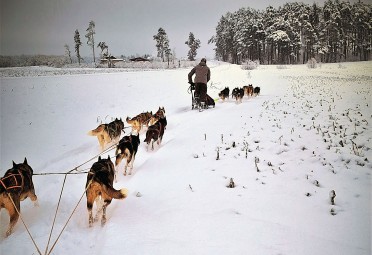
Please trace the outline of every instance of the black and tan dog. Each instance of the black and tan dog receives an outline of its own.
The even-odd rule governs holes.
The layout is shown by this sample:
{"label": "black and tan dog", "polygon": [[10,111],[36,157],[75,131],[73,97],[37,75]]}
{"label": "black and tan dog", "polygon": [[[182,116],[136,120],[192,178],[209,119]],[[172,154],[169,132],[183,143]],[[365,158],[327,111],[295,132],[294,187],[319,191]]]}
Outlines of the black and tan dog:
{"label": "black and tan dog", "polygon": [[242,101],[242,99],[244,95],[244,90],[243,88],[239,88],[237,87],[233,89],[232,93],[232,97],[235,98],[237,103],[241,103]]}
{"label": "black and tan dog", "polygon": [[[112,199],[122,199],[127,198],[128,190],[124,188],[120,190],[113,189],[113,183],[114,179],[115,171],[114,165],[109,155],[107,159],[98,158],[98,161],[93,164],[87,176],[86,188],[87,206],[88,211],[89,215],[89,226],[91,227],[94,221],[98,220],[99,214],[102,213],[101,226],[103,226],[106,222],[106,210],[107,206],[111,203]],[[94,202],[96,202],[97,212],[94,220],[92,211]]]}
{"label": "black and tan dog", "polygon": [[116,118],[116,119],[108,124],[102,124],[100,125],[95,129],[88,132],[88,135],[95,136],[97,136],[101,149],[102,150],[104,150],[105,145],[110,143],[111,141],[115,141],[119,140],[122,130],[124,133],[124,124],[122,120]]}
{"label": "black and tan dog", "polygon": [[249,86],[245,86],[243,87],[244,91],[244,94],[248,96],[248,97],[252,97],[254,92],[254,89],[252,84],[247,85]]}
{"label": "black and tan dog", "polygon": [[9,226],[6,232],[6,236],[9,236],[18,220],[20,211],[20,201],[22,201],[28,197],[37,205],[37,198],[32,180],[33,170],[28,164],[26,157],[24,162],[16,165],[13,161],[13,168],[7,170],[4,176],[0,180],[0,209],[5,208],[8,212],[10,217],[10,221]]}
{"label": "black and tan dog", "polygon": [[260,87],[255,87],[254,90],[254,95],[257,96],[260,94]]}
{"label": "black and tan dog", "polygon": [[[124,169],[124,175],[126,175],[128,166],[128,164],[130,168],[129,173],[130,176],[131,174],[133,169],[133,165],[138,149],[140,143],[139,134],[135,135],[132,134],[128,136],[124,136],[119,142],[116,149],[116,159],[115,163],[116,171],[118,171],[118,166],[125,157],[126,159],[126,163]],[[116,179],[116,173],[115,175],[115,181]]]}
{"label": "black and tan dog", "polygon": [[158,142],[157,143],[159,146],[161,142],[164,134],[164,129],[165,131],[167,124],[167,120],[165,116],[164,118],[160,118],[155,124],[149,127],[146,133],[146,137],[144,141],[145,142],[147,143],[147,151],[148,149],[149,145],[152,141],[152,150],[154,150],[154,142]]}
{"label": "black and tan dog", "polygon": [[149,124],[150,119],[152,116],[152,112],[144,112],[132,118],[127,117],[126,120],[127,123],[132,126],[132,131],[136,131],[138,133],[140,132],[143,126],[148,126]]}
{"label": "black and tan dog", "polygon": [[219,93],[219,97],[224,101],[227,97],[228,99],[230,95],[230,89],[227,87],[226,87]]}

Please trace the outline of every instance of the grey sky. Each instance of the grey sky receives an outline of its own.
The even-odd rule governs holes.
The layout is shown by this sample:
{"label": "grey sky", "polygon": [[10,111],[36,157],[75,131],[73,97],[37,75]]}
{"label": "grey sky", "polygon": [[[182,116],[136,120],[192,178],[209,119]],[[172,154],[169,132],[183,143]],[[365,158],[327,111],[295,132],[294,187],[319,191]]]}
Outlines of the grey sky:
{"label": "grey sky", "polygon": [[[208,45],[207,41],[215,34],[215,29],[221,16],[229,11],[233,12],[242,7],[250,7],[256,9],[264,9],[270,5],[277,7],[291,0],[278,0],[274,1],[264,0],[133,0],[1,0],[1,34],[0,55],[40,54],[63,55],[66,42],[70,47],[71,51],[74,51],[74,33],[78,28],[82,43],[81,55],[86,56],[91,55],[91,50],[86,44],[85,36],[88,25],[91,20],[95,21],[96,27],[95,42],[104,41],[109,47],[110,52],[115,56],[137,54],[156,54],[155,42],[153,37],[160,27],[164,28],[170,41],[171,50],[175,49],[177,57],[187,57],[188,46],[184,44],[188,38],[189,32],[193,32],[196,38],[201,40],[201,46],[196,57],[214,57],[213,45]],[[323,4],[324,0],[303,0],[302,2],[311,4],[315,2]]]}

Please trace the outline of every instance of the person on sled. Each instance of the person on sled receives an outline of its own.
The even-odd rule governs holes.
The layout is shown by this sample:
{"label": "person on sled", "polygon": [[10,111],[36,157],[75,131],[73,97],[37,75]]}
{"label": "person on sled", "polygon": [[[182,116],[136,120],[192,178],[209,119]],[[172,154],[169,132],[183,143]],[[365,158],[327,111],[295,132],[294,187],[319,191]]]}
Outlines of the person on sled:
{"label": "person on sled", "polygon": [[[188,75],[189,84],[193,85],[194,84],[195,84],[195,97],[199,97],[200,103],[200,105],[202,109],[207,108],[206,100],[207,90],[207,83],[210,79],[211,74],[210,69],[206,64],[206,59],[202,58],[199,64],[192,69]],[[195,74],[194,82],[192,80],[192,76]]]}

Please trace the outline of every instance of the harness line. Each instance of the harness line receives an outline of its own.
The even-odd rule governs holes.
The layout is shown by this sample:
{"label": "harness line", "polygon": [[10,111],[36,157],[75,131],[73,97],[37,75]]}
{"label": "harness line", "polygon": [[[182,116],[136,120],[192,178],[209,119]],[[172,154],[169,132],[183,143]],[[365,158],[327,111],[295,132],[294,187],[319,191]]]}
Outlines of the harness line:
{"label": "harness line", "polygon": [[93,180],[94,179],[91,179],[83,193],[75,207],[68,219],[61,231],[54,243],[50,250],[49,249],[49,253],[46,254],[49,255],[50,255],[52,251],[57,243],[59,239],[66,227],[76,210],[82,199],[87,190],[91,184]]}
{"label": "harness line", "polygon": [[59,199],[55,213],[54,217],[53,222],[50,233],[47,244],[45,251],[45,254],[47,254],[48,249],[51,238],[52,233],[54,228],[55,222],[57,216],[57,212],[58,212],[61,199],[65,184],[67,176],[67,174],[65,174],[65,175],[62,187],[60,194]]}
{"label": "harness line", "polygon": [[28,233],[35,247],[40,255],[42,255],[42,254],[37,245],[28,228],[24,221],[22,216],[15,204],[9,192],[7,192],[7,194],[9,197],[20,218]]}
{"label": "harness line", "polygon": [[[78,168],[84,165],[103,154],[108,152],[114,149],[120,142],[117,142],[97,155],[88,160],[74,168],[65,173],[49,173],[31,174],[34,175],[45,175],[60,174],[64,174],[65,176],[61,191],[54,218],[51,230],[45,252],[45,255],[50,255],[55,246],[70,220],[75,212],[83,197],[87,190],[91,184],[93,179],[89,182],[85,190],[79,200],[60,233],[53,244],[51,248],[48,253],[48,249],[55,223],[56,217],[58,212],[61,199],[65,184],[66,179],[68,174],[78,174],[89,173],[87,172],[81,172],[82,170],[79,171]],[[22,222],[26,229],[34,245],[37,250],[38,254],[42,255],[42,254],[24,221],[22,216],[9,193],[8,191],[7,193]],[[6,190],[6,187],[1,178],[0,183]],[[74,171],[78,171],[78,173],[71,173]],[[15,186],[10,187],[15,189]],[[23,183],[23,177],[22,180]]]}

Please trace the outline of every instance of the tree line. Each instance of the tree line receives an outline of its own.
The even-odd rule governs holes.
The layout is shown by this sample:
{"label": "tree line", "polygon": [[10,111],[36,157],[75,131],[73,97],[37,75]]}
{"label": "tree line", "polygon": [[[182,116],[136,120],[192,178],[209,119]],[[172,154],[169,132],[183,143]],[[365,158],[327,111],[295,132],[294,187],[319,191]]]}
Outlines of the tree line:
{"label": "tree line", "polygon": [[372,30],[372,14],[371,5],[360,2],[355,3],[327,0],[322,7],[315,3],[311,5],[297,2],[287,3],[277,9],[271,6],[262,11],[249,8],[242,8],[235,12],[229,12],[221,17],[217,25],[215,35],[207,42],[215,44],[215,54],[217,59],[237,64],[250,60],[257,60],[264,64],[290,64],[305,63],[310,59],[314,58],[322,62],[359,61],[371,60]]}
{"label": "tree line", "polygon": [[[161,58],[163,62],[168,61],[168,66],[172,56],[175,57],[175,51],[172,52],[170,48],[170,42],[166,32],[163,28],[159,28],[157,34],[152,37],[156,42],[157,53],[158,51],[157,57]],[[200,46],[200,40],[195,38],[194,34],[190,31],[189,37],[185,44],[189,46],[188,58],[190,61],[194,61],[197,54],[197,50]],[[92,48],[92,51],[94,63],[96,63],[95,56],[95,42],[94,38],[95,32],[95,25],[94,21],[90,21],[89,25],[86,31],[87,44]],[[108,50],[108,45],[103,40],[96,45],[101,49],[100,57],[103,58],[108,59],[108,67],[113,67],[113,63],[110,61],[112,57]],[[80,53],[80,48],[82,45],[79,32],[77,28],[74,35],[75,49],[76,56],[78,60],[79,66],[82,59]],[[65,43],[65,54],[72,64],[71,52],[69,46]]]}

